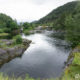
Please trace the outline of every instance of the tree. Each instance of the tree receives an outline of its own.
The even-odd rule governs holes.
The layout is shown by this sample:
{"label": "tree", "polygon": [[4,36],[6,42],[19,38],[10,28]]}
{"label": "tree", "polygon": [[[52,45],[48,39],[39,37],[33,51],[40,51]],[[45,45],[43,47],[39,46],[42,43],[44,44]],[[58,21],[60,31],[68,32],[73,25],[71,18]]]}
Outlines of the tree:
{"label": "tree", "polygon": [[28,29],[30,26],[31,25],[27,22],[25,22],[24,24],[23,22],[24,29]]}
{"label": "tree", "polygon": [[66,31],[66,39],[71,42],[73,47],[79,44],[80,42],[80,13],[75,15],[74,14],[74,18],[72,15],[67,16],[65,21]]}

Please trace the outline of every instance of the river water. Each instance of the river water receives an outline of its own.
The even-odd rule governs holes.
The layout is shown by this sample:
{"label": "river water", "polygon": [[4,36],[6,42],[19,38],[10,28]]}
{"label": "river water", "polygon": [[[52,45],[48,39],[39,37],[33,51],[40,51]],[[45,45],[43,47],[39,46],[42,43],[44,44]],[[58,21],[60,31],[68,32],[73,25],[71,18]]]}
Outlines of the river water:
{"label": "river water", "polygon": [[28,36],[22,35],[23,38],[26,38],[32,40],[32,44],[31,42],[30,46],[24,53],[21,57],[18,57],[14,59],[9,62],[4,64],[0,69],[0,72],[2,72],[10,76],[12,76],[14,73],[14,76],[19,77],[25,77],[26,74],[28,74],[31,76],[29,77],[38,78],[50,78],[55,77],[53,78],[60,77],[62,75],[65,65],[64,63],[66,62],[69,55],[70,49],[69,47],[68,49],[68,44],[63,40],[58,39],[51,36],[52,34],[53,36],[53,32],[49,31],[45,31],[44,33],[36,33]]}

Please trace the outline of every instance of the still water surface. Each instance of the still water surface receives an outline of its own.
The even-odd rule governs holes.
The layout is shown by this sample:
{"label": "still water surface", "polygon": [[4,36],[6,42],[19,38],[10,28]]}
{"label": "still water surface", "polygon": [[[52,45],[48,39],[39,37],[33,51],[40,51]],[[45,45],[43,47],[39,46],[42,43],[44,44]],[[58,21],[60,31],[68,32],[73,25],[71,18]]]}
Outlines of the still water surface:
{"label": "still water surface", "polygon": [[70,49],[66,47],[68,47],[67,43],[63,40],[57,39],[53,37],[50,36],[54,33],[47,31],[43,33],[39,33],[33,34],[28,36],[22,35],[23,38],[26,38],[32,40],[32,43],[31,43],[29,48],[26,50],[22,56],[23,57],[18,58],[20,57],[14,59],[9,62],[5,64],[0,68],[0,72],[6,73],[7,75],[12,76],[14,73],[14,76],[19,77],[25,77],[26,74],[28,74],[32,77],[36,78],[41,77],[39,78],[44,78],[59,77],[62,73],[64,69],[65,65],[64,63],[67,59],[70,51]]}

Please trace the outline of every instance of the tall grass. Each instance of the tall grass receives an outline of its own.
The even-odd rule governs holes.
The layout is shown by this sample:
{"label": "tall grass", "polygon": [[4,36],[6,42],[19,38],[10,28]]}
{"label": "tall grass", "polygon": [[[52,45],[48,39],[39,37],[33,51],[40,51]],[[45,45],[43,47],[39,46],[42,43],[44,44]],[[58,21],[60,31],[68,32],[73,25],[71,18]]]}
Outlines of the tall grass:
{"label": "tall grass", "polygon": [[30,75],[26,75],[25,79],[19,78],[21,77],[17,78],[13,77],[10,78],[10,77],[6,75],[4,76],[1,72],[0,76],[0,80],[60,80],[58,79],[52,79],[54,78],[46,79],[41,79],[39,78],[35,79],[28,76]]}

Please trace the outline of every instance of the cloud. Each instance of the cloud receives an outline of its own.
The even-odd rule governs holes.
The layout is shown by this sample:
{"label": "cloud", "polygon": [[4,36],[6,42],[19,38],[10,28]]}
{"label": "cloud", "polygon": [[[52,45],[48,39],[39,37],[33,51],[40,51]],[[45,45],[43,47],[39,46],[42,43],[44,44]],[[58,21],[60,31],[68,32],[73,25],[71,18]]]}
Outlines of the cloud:
{"label": "cloud", "polygon": [[49,1],[47,0],[31,0],[29,1],[37,5],[42,5],[46,3],[46,1]]}
{"label": "cloud", "polygon": [[68,2],[73,1],[71,0],[0,0],[0,13],[4,13],[10,16],[14,19],[17,19],[19,21],[27,21],[31,22],[31,21],[40,19],[41,18],[46,15],[54,9],[61,5],[62,5]]}

